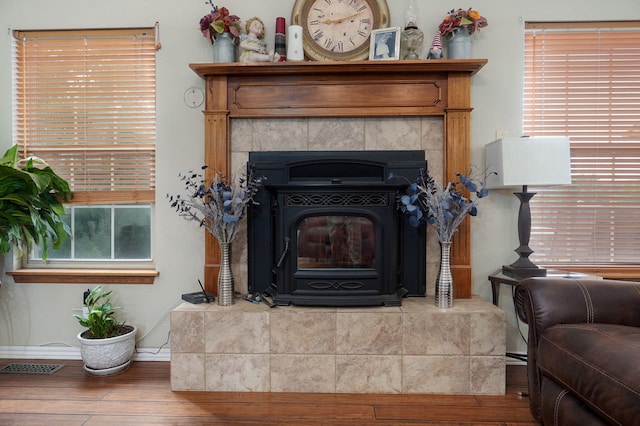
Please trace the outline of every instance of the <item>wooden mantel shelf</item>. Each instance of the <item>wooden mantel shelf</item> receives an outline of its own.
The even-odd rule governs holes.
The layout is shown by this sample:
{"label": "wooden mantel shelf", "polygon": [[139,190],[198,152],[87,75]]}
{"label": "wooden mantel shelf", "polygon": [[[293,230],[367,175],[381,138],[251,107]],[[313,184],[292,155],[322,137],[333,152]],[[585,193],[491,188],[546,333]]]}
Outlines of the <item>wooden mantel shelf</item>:
{"label": "wooden mantel shelf", "polygon": [[472,75],[477,72],[487,63],[487,59],[458,59],[454,60],[427,60],[395,61],[351,61],[347,62],[325,61],[280,62],[274,63],[265,62],[245,63],[208,63],[190,64],[190,68],[203,77],[219,75],[239,75],[294,74],[310,74],[314,75],[323,74],[386,73],[392,72],[396,73],[407,72],[411,73],[462,72]]}
{"label": "wooden mantel shelf", "polygon": [[[205,126],[205,159],[210,175],[215,170],[230,174],[231,133],[230,118],[316,117],[388,117],[411,116],[442,116],[444,121],[444,172],[446,180],[454,180],[456,172],[468,170],[470,162],[470,147],[471,79],[487,62],[486,58],[463,60],[369,61],[334,62],[231,63],[212,63],[190,64],[190,68],[206,81]],[[454,297],[471,298],[470,233],[469,221],[464,221],[454,239],[451,256],[452,272],[456,284]],[[218,245],[213,237],[207,233],[205,252],[205,285],[208,291],[215,291],[220,258]]]}

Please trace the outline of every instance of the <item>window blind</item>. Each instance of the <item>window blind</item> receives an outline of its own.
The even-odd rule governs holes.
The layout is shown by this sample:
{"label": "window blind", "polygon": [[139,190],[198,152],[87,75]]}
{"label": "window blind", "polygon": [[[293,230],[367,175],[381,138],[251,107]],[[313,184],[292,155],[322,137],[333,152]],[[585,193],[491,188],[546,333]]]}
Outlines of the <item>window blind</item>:
{"label": "window blind", "polygon": [[571,141],[572,185],[567,187],[546,187],[537,189],[538,195],[530,202],[533,220],[530,246],[536,252],[532,256],[537,263],[548,265],[620,265],[639,264],[640,257],[640,24],[630,23],[530,23],[525,27],[524,134],[534,136],[569,136]]}
{"label": "window blind", "polygon": [[74,203],[153,202],[155,198],[155,131],[156,123],[155,100],[155,28],[136,29],[52,31],[14,31],[14,138],[24,156],[36,155],[48,161],[56,172],[69,182],[74,192]]}

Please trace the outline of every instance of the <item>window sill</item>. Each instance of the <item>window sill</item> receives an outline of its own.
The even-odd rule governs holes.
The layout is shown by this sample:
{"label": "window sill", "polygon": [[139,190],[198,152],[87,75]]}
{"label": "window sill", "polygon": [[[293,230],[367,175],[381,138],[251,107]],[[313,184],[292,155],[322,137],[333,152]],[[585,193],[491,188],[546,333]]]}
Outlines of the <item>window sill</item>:
{"label": "window sill", "polygon": [[640,281],[640,265],[575,265],[567,264],[565,265],[555,264],[553,265],[547,265],[548,268],[558,269],[568,271],[589,274],[599,276],[606,279],[624,280],[631,281]]}
{"label": "window sill", "polygon": [[117,270],[101,269],[21,269],[7,272],[7,275],[11,275],[16,283],[44,283],[59,284],[63,283],[72,284],[154,284],[155,278],[159,275],[158,271],[151,269],[121,269]]}

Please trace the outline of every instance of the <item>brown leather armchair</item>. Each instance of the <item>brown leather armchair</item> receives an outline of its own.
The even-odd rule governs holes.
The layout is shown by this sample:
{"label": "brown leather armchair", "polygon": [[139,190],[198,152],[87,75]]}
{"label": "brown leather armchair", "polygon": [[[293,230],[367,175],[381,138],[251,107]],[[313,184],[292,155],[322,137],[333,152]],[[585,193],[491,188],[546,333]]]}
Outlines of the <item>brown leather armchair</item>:
{"label": "brown leather armchair", "polygon": [[640,425],[640,283],[609,280],[582,280],[566,278],[528,278],[516,286],[515,301],[519,318],[529,325],[528,338],[528,381],[531,412],[538,421],[546,425],[598,425],[603,424]]}

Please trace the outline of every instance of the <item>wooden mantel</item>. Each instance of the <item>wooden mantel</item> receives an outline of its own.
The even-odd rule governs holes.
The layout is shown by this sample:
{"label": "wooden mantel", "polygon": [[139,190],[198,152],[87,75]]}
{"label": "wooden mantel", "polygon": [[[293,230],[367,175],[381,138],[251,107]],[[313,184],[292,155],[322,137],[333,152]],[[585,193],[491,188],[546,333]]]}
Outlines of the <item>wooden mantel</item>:
{"label": "wooden mantel", "polygon": [[[223,171],[229,176],[231,144],[230,118],[319,117],[388,117],[411,116],[442,116],[444,120],[444,171],[447,181],[455,179],[455,173],[468,170],[470,162],[471,77],[487,63],[486,59],[465,60],[314,62],[191,64],[190,67],[206,81],[205,126],[205,163],[210,166],[209,171]],[[452,245],[451,261],[457,298],[470,298],[472,289],[471,283],[470,232],[469,221],[464,221]],[[220,258],[218,243],[207,233],[205,252],[205,285],[208,291],[215,291]]]}

